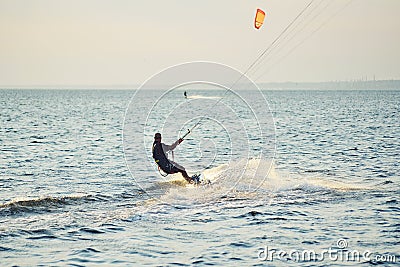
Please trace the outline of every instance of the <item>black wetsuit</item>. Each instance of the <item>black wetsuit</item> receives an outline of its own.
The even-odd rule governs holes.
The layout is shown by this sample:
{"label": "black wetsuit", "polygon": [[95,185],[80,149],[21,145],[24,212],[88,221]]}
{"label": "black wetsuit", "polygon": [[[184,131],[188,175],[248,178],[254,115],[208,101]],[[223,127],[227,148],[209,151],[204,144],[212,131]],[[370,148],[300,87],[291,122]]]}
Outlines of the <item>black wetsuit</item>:
{"label": "black wetsuit", "polygon": [[157,164],[165,173],[169,174],[173,174],[181,171],[169,161],[164,152],[162,148],[162,144],[163,143],[154,141],[152,150],[153,156],[154,159]]}

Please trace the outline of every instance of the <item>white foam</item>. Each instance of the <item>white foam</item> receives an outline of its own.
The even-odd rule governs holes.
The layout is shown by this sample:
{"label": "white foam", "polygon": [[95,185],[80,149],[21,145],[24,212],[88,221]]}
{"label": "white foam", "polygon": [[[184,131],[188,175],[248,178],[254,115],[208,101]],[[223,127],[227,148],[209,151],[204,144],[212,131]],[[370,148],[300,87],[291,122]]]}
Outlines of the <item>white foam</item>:
{"label": "white foam", "polygon": [[346,183],[325,178],[309,177],[284,173],[283,171],[277,170],[272,160],[251,159],[249,160],[241,160],[227,164],[223,164],[213,168],[205,170],[202,174],[205,178],[211,181],[211,185],[199,186],[187,185],[179,174],[171,177],[170,183],[178,184],[182,182],[184,186],[179,186],[171,188],[162,198],[163,201],[179,204],[203,203],[209,201],[221,198],[223,196],[249,197],[260,198],[267,196],[268,194],[281,193],[286,191],[299,190],[306,192],[313,191],[311,192],[326,190],[344,191],[359,190],[367,190],[371,189],[370,187],[359,183]]}
{"label": "white foam", "polygon": [[197,95],[194,95],[186,97],[189,99],[219,99],[222,97],[212,96],[207,96]]}

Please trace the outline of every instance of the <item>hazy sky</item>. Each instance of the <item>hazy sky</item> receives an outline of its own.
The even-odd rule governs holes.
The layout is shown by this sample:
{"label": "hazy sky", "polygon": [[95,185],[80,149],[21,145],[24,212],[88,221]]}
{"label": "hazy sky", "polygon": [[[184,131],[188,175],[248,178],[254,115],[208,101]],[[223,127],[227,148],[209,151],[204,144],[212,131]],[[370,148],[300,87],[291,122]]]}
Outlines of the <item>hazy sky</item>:
{"label": "hazy sky", "polygon": [[[31,0],[0,0],[0,87],[14,86],[55,86],[68,87],[79,86],[104,87],[140,84],[150,77],[163,69],[176,64],[193,61],[210,61],[225,64],[244,72],[254,60],[284,29],[311,0],[201,0],[155,0],[151,1],[135,0]],[[315,0],[303,20],[299,20],[297,28],[291,28],[289,37],[284,38],[259,67],[248,73],[250,77],[257,82],[312,81],[350,80],[364,77],[380,79],[400,79],[400,0]],[[267,12],[266,22],[260,30],[255,30],[253,26],[255,11],[259,7]]]}

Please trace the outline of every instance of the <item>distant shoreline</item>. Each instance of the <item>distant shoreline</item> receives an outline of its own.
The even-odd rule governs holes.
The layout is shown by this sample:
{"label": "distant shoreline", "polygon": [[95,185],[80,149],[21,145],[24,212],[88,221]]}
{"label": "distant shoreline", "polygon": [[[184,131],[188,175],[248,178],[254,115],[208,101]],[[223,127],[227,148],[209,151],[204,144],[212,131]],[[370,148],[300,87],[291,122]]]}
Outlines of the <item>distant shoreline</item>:
{"label": "distant shoreline", "polygon": [[292,82],[270,83],[261,83],[257,85],[261,88],[259,89],[282,90],[400,90],[400,80],[378,80],[374,81],[372,80],[370,81],[345,81],[323,82]]}
{"label": "distant shoreline", "polygon": [[[400,90],[400,80],[371,80],[367,81],[344,81],[322,82],[281,82],[261,83],[257,83],[257,86],[262,90]],[[134,90],[138,89],[141,85],[108,85],[104,86],[72,85],[68,86],[58,85],[39,85],[37,86],[0,86],[0,90],[14,89],[31,90]],[[164,89],[169,86],[159,86],[161,87],[156,89]]]}

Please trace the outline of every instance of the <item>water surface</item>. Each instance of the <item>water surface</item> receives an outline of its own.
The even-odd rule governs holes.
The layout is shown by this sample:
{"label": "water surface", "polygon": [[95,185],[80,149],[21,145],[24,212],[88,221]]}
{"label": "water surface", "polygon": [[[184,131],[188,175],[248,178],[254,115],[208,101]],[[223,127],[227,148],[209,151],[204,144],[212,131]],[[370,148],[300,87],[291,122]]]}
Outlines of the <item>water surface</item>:
{"label": "water surface", "polygon": [[[276,130],[276,157],[260,162],[268,166],[275,160],[268,178],[256,191],[246,189],[246,176],[234,191],[230,191],[229,179],[243,166],[241,161],[232,161],[224,177],[210,187],[197,189],[161,184],[162,178],[153,168],[142,168],[140,177],[133,179],[125,163],[122,132],[124,115],[133,91],[79,90],[1,90],[0,95],[1,112],[0,121],[0,257],[2,266],[68,265],[72,266],[105,265],[109,266],[176,265],[285,266],[289,265],[312,266],[357,266],[359,261],[336,261],[328,258],[323,261],[300,260],[287,256],[271,261],[260,261],[259,252],[266,248],[285,251],[313,250],[317,252],[338,247],[338,240],[345,239],[348,250],[371,251],[373,255],[395,255],[399,261],[400,210],[399,205],[400,91],[264,91],[274,117]],[[212,133],[215,144],[224,144],[225,136]],[[206,91],[195,94],[207,97],[217,97],[219,92]],[[365,266],[390,263],[361,259]],[[138,166],[147,165],[148,156],[136,159]],[[224,157],[209,165],[210,169],[223,165]],[[170,142],[176,136],[176,132],[165,139]],[[205,127],[200,134],[207,135]],[[195,142],[193,137],[186,145]],[[140,187],[134,179],[140,179]]]}

